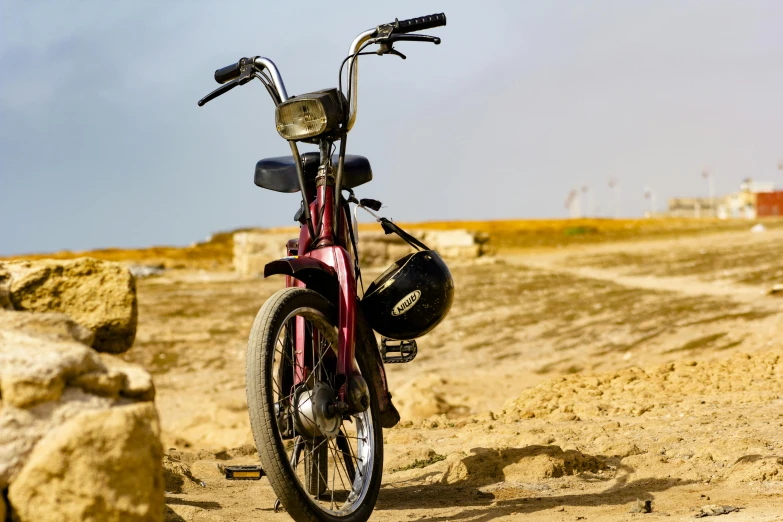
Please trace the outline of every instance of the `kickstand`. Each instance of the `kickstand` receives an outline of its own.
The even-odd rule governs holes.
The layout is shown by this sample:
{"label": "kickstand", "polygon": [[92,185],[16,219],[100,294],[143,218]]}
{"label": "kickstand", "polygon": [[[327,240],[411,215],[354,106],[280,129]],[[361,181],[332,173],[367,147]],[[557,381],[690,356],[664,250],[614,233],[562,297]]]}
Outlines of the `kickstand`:
{"label": "kickstand", "polygon": [[278,513],[280,510],[281,506],[281,502],[279,498],[277,498],[274,505],[274,513]]}

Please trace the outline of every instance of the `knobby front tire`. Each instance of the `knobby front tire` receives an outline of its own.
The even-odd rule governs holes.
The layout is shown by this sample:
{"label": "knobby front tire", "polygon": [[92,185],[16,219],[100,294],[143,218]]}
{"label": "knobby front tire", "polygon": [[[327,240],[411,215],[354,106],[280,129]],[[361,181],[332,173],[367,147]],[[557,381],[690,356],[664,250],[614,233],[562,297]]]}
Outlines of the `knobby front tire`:
{"label": "knobby front tire", "polygon": [[[383,456],[383,443],[378,402],[371,373],[362,359],[357,360],[359,368],[368,385],[371,405],[366,412],[329,422],[341,422],[339,432],[331,437],[323,437],[319,434],[307,433],[308,414],[316,416],[307,406],[319,387],[333,390],[337,343],[336,308],[321,295],[309,289],[287,288],[279,291],[267,300],[256,316],[248,342],[246,376],[247,398],[252,430],[263,468],[276,494],[291,517],[298,522],[364,522],[372,513],[381,483]],[[297,317],[304,317],[306,350],[305,365],[309,366],[305,385],[294,387],[292,377],[295,367],[293,334]],[[285,421],[290,418],[300,419],[300,424]],[[357,344],[370,341],[358,338]],[[280,412],[294,412],[287,416]]]}

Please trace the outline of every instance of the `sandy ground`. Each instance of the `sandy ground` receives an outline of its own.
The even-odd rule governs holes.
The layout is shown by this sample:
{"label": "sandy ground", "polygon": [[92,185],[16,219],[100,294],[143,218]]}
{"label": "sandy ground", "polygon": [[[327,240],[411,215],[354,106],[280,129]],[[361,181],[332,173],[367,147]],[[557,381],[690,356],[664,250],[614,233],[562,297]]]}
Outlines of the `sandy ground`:
{"label": "sandy ground", "polygon": [[[452,267],[458,293],[449,319],[419,343],[419,357],[412,363],[389,367],[389,379],[404,422],[385,433],[384,483],[373,520],[627,520],[665,516],[691,520],[705,504],[733,505],[742,510],[722,516],[725,520],[783,520],[783,298],[765,294],[772,283],[783,282],[783,231],[770,231],[761,234],[739,233],[552,250],[531,254],[507,252],[494,259]],[[126,356],[154,371],[165,441],[173,461],[191,469],[167,496],[170,521],[289,520],[285,512],[273,513],[274,494],[267,482],[229,482],[221,478],[217,464],[256,462],[244,396],[244,350],[249,327],[262,302],[282,285],[282,280],[238,279],[232,273],[175,270],[139,282],[140,317],[137,344]],[[652,514],[629,512],[637,500],[652,500]]]}

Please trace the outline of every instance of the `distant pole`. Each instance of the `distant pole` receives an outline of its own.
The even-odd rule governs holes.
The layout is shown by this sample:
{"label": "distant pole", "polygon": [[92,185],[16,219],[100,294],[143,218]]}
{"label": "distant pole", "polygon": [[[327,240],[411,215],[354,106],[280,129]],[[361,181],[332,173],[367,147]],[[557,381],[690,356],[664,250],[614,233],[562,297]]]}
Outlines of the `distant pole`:
{"label": "distant pole", "polygon": [[650,217],[654,217],[657,210],[656,194],[654,190],[653,190],[647,185],[644,190],[645,198],[650,201]]}
{"label": "distant pole", "polygon": [[702,177],[706,179],[708,183],[708,188],[710,205],[712,210],[712,216],[715,217],[717,216],[717,211],[715,199],[714,177],[709,170],[705,169],[702,172]]}
{"label": "distant pole", "polygon": [[568,209],[570,218],[579,218],[581,213],[580,206],[580,201],[579,194],[578,190],[572,189],[569,193],[565,201],[565,207]]}
{"label": "distant pole", "polygon": [[586,198],[585,212],[583,212],[583,217],[587,216],[591,216],[594,214],[593,207],[593,194],[590,190],[588,185],[584,185],[582,188],[582,193],[586,195],[585,200]]}
{"label": "distant pole", "polygon": [[619,211],[620,204],[619,181],[615,178],[609,178],[608,185],[613,192],[614,206],[613,212],[614,214],[614,218],[617,219],[619,218],[620,210]]}

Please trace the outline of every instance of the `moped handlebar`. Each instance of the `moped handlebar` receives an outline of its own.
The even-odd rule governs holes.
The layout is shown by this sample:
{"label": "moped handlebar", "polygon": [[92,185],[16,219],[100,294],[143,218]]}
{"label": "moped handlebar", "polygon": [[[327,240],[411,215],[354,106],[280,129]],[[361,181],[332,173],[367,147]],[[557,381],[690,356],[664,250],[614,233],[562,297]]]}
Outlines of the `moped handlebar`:
{"label": "moped handlebar", "polygon": [[[352,128],[356,118],[358,105],[358,62],[354,56],[363,45],[373,38],[379,36],[379,31],[383,26],[367,30],[359,34],[352,43],[348,55],[350,58],[347,64],[349,75],[348,79],[352,90],[352,96],[350,101],[349,116],[347,126],[347,131]],[[431,15],[402,21],[397,21],[385,25],[386,30],[392,28],[392,33],[407,33],[446,25],[446,15],[443,13]]]}
{"label": "moped handlebar", "polygon": [[[352,94],[349,119],[346,130],[350,130],[355,121],[358,102],[358,65],[353,63],[355,59],[354,55],[367,41],[380,36],[384,36],[388,43],[405,40],[412,41],[428,41],[436,44],[440,44],[440,38],[423,36],[415,39],[398,37],[388,41],[389,37],[446,25],[446,17],[444,13],[430,15],[396,22],[364,31],[357,36],[352,43],[349,53],[350,61],[348,62],[349,82],[352,87]],[[267,58],[257,56],[252,58],[243,58],[236,63],[216,70],[214,76],[216,81],[221,84],[227,84],[238,80],[242,74],[242,68],[252,63],[258,71],[266,70],[270,73],[274,89],[277,93],[276,98],[284,102],[288,97],[282,78],[275,64]],[[199,102],[200,106],[238,85],[234,84],[230,86],[225,85],[207,96]],[[384,34],[380,34],[381,28],[385,29]],[[244,77],[242,83],[246,83]]]}
{"label": "moped handlebar", "polygon": [[277,103],[288,100],[286,89],[279,71],[274,63],[270,60],[263,57],[257,56],[252,58],[242,58],[237,63],[222,68],[215,71],[215,80],[223,85],[200,100],[197,105],[202,106],[213,99],[229,91],[238,85],[242,85],[251,80],[255,72],[261,72],[265,70],[270,74],[274,90],[273,98],[275,98]]}

